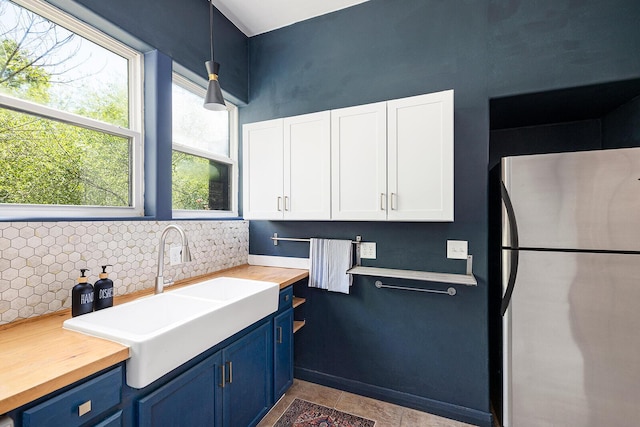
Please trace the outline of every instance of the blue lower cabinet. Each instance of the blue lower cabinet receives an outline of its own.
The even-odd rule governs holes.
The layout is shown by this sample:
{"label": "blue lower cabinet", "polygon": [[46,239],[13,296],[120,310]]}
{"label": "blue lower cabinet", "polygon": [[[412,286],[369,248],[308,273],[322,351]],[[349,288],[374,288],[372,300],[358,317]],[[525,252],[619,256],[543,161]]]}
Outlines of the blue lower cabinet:
{"label": "blue lower cabinet", "polygon": [[122,368],[118,367],[110,371],[76,386],[67,391],[49,399],[22,412],[22,427],[38,427],[61,426],[70,427],[79,426],[105,413],[119,404],[121,400],[122,376]]}
{"label": "blue lower cabinet", "polygon": [[255,426],[270,409],[272,402],[272,365],[273,361],[271,341],[272,337],[271,328],[272,322],[267,322],[222,350],[222,358],[225,365],[222,397],[223,403],[222,419],[224,427]]}
{"label": "blue lower cabinet", "polygon": [[219,351],[203,361],[138,401],[138,426],[143,427],[150,427],[201,426],[214,426],[220,424],[220,390],[217,380],[220,376],[221,364],[221,355]]}
{"label": "blue lower cabinet", "polygon": [[92,427],[122,427],[123,423],[122,416],[122,410],[121,410],[116,413],[95,425]]}
{"label": "blue lower cabinet", "polygon": [[293,307],[274,317],[273,325],[274,355],[274,401],[277,401],[293,383]]}

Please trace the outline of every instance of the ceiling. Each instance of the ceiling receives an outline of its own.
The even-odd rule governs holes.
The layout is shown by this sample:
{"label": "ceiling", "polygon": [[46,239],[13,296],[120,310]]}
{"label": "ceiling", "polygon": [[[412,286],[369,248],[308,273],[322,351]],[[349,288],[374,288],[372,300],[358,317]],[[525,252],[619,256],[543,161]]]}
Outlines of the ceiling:
{"label": "ceiling", "polygon": [[215,7],[220,11],[246,35],[250,37],[290,25],[294,23],[359,4],[369,0],[212,0]]}

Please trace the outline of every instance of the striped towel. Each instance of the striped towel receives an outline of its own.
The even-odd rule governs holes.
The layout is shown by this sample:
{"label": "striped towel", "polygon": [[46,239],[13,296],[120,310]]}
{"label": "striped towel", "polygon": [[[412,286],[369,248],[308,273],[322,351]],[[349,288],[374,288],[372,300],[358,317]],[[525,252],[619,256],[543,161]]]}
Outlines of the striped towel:
{"label": "striped towel", "polygon": [[326,290],[348,294],[352,281],[352,275],[345,272],[352,267],[352,244],[350,240],[321,239],[310,238],[310,253],[309,257],[310,261],[309,286]]}

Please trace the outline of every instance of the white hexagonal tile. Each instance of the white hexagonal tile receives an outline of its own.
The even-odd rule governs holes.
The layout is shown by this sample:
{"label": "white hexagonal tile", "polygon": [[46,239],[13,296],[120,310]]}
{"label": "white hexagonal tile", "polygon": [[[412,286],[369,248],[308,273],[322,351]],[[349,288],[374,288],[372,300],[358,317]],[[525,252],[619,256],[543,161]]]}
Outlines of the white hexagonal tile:
{"label": "white hexagonal tile", "polygon": [[19,277],[22,278],[26,279],[34,276],[35,272],[35,270],[33,267],[25,266],[19,269]]}
{"label": "white hexagonal tile", "polygon": [[19,297],[18,289],[13,288],[9,288],[2,293],[2,298],[3,300],[12,301]]}
{"label": "white hexagonal tile", "polygon": [[63,303],[59,300],[57,300],[55,299],[48,303],[50,313],[51,312],[54,312],[61,309],[63,305]]}
{"label": "white hexagonal tile", "polygon": [[18,291],[18,295],[21,297],[26,298],[32,295],[33,295],[33,288],[28,286],[22,286]]}
{"label": "white hexagonal tile", "polygon": [[34,313],[34,308],[30,306],[26,305],[28,306],[21,308],[23,309],[18,310],[18,313],[19,317],[23,318],[27,318],[31,317]]}
{"label": "white hexagonal tile", "polygon": [[33,227],[26,227],[21,229],[20,229],[19,233],[20,237],[25,238],[23,239],[28,239],[34,236],[35,236],[35,231]]}
{"label": "white hexagonal tile", "polygon": [[18,255],[22,258],[28,258],[34,255],[35,253],[35,251],[33,247],[32,247],[27,246],[20,249]]}
{"label": "white hexagonal tile", "polygon": [[2,230],[2,236],[7,239],[12,240],[19,236],[19,231],[17,228],[11,227],[12,228],[7,228]]}
{"label": "white hexagonal tile", "polygon": [[28,306],[34,307],[37,304],[42,302],[41,296],[36,294],[33,294],[29,296],[26,301]]}
{"label": "white hexagonal tile", "polygon": [[2,278],[10,281],[17,278],[19,274],[19,270],[15,268],[9,268],[1,272]]}
{"label": "white hexagonal tile", "polygon": [[10,309],[3,313],[1,318],[4,323],[9,323],[17,319],[18,315],[18,310],[14,309]]}
{"label": "white hexagonal tile", "polygon": [[53,292],[47,291],[46,293],[42,295],[42,301],[47,304],[51,303],[55,298],[55,293]]}
{"label": "white hexagonal tile", "polygon": [[44,314],[48,312],[48,304],[43,302],[39,302],[34,308],[34,312],[36,315],[40,315]]}

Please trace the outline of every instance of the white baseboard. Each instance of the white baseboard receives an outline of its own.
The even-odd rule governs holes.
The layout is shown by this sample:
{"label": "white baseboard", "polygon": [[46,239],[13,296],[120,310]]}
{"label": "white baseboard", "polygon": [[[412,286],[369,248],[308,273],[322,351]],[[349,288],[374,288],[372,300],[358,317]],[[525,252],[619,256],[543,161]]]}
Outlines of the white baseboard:
{"label": "white baseboard", "polygon": [[309,258],[304,258],[284,257],[276,256],[256,255],[248,254],[248,262],[250,265],[254,265],[278,267],[289,268],[305,269],[309,270]]}

